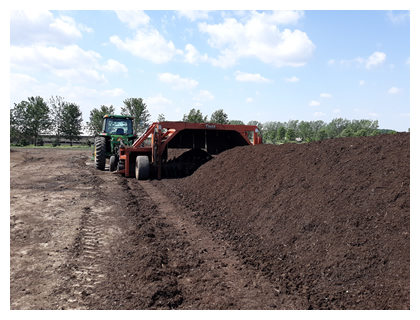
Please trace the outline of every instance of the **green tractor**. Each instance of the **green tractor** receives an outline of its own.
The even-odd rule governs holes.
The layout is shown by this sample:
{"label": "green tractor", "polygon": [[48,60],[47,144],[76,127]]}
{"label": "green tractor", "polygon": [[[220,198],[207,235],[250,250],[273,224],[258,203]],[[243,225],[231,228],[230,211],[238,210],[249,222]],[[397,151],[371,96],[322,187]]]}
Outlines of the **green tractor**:
{"label": "green tractor", "polygon": [[109,171],[116,171],[119,160],[119,148],[121,144],[131,146],[137,137],[133,132],[133,117],[117,115],[105,115],[104,118],[102,131],[100,132],[99,136],[95,137],[95,143],[94,160],[96,169],[103,170],[105,169],[106,158],[109,158]]}

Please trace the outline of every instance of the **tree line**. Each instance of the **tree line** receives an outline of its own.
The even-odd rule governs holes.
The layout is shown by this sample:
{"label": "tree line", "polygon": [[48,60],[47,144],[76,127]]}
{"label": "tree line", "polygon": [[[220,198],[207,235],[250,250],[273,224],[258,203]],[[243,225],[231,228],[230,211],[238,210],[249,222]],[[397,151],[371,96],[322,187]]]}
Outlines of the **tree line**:
{"label": "tree line", "polygon": [[[70,140],[70,144],[81,139],[84,130],[88,132],[93,136],[97,135],[102,131],[103,117],[106,114],[114,114],[116,109],[112,106],[107,106],[103,105],[90,111],[89,120],[84,126],[83,123],[82,113],[79,105],[67,101],[61,96],[53,96],[48,100],[36,95],[20,102],[10,109],[10,141],[22,145],[28,145],[31,143],[36,146],[43,145],[43,136],[48,136],[53,137],[53,146],[59,145],[62,138]],[[150,115],[147,110],[147,106],[141,98],[130,98],[123,101],[124,105],[121,109],[121,114],[134,117],[133,132],[138,134],[144,131],[149,125],[149,121]]]}
{"label": "tree line", "polygon": [[42,135],[46,134],[55,136],[55,141],[59,143],[61,138],[69,139],[70,143],[80,139],[82,128],[82,113],[79,106],[74,103],[65,101],[63,97],[58,96],[52,97],[47,101],[40,96],[36,96],[20,102],[10,109],[10,136],[11,142],[16,141],[22,145],[27,145],[31,142],[36,146],[43,145]]}
{"label": "tree line", "polygon": [[[290,120],[286,122],[272,121],[263,123],[253,120],[248,122],[247,125],[255,125],[258,127],[264,143],[270,143],[274,144],[281,143],[296,142],[296,139],[303,142],[310,142],[341,137],[362,136],[372,136],[385,133],[394,133],[397,131],[386,129],[379,129],[378,120],[369,120],[365,119],[357,120],[351,120],[340,118],[336,118],[328,123],[321,120],[311,121]],[[189,113],[184,115],[182,121],[187,122],[205,122],[225,124],[231,124],[244,125],[245,123],[240,120],[229,120],[227,114],[221,109],[212,113],[209,122],[207,116],[204,116],[200,110],[191,109]]]}
{"label": "tree line", "polygon": [[[102,130],[103,118],[104,114],[115,114],[115,107],[103,105],[90,111],[89,120],[84,127],[81,111],[79,105],[67,101],[62,97],[56,95],[45,101],[42,97],[36,96],[20,102],[10,109],[10,134],[11,142],[17,142],[24,146],[32,142],[35,146],[43,144],[42,135],[48,135],[54,137],[54,145],[59,144],[61,138],[69,139],[70,143],[80,140],[84,129],[93,136],[98,135]],[[293,142],[297,139],[304,142],[309,142],[340,137],[361,136],[370,136],[385,133],[395,133],[395,131],[379,129],[378,120],[349,120],[341,118],[337,118],[328,123],[321,120],[309,121],[290,120],[286,122],[272,121],[262,123],[254,120],[247,123],[247,125],[256,125],[264,142],[273,144]],[[150,126],[150,116],[146,104],[142,98],[128,98],[123,101],[124,105],[121,109],[121,115],[133,116],[133,132],[140,135]],[[226,112],[222,109],[214,111],[209,118],[198,109],[193,108],[180,120],[184,122],[246,125],[242,120],[230,120]],[[159,114],[157,121],[165,121],[165,114]]]}

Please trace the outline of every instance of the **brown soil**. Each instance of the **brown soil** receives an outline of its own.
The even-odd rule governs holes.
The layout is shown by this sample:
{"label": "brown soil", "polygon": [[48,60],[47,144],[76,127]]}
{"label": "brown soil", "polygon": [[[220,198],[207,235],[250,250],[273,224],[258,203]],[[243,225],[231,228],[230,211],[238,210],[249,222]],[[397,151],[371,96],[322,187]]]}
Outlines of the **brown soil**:
{"label": "brown soil", "polygon": [[239,147],[225,152],[204,164],[191,177],[138,182],[109,172],[94,170],[90,151],[54,149],[11,149],[10,159],[10,309],[348,309],[410,309],[410,134],[401,134],[361,138],[345,138],[300,145],[260,146]]}

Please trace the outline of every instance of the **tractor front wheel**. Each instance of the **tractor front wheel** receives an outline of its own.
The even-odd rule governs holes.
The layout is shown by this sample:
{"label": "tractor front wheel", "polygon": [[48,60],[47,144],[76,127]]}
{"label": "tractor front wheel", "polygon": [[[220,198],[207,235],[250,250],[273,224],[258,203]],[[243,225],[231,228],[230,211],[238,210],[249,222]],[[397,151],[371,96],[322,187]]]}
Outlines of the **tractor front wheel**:
{"label": "tractor front wheel", "polygon": [[105,137],[96,137],[95,140],[95,165],[96,169],[103,170],[104,170],[105,166],[106,158],[106,142]]}
{"label": "tractor front wheel", "polygon": [[112,172],[116,170],[117,168],[117,162],[116,155],[115,157],[114,155],[110,157],[109,162],[109,171]]}

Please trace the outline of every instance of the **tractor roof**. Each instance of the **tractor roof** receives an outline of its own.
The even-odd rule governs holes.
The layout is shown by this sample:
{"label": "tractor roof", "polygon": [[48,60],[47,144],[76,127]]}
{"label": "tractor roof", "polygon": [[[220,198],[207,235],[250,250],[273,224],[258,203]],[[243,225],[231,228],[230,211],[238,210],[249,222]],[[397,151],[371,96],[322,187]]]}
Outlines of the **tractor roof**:
{"label": "tractor roof", "polygon": [[129,119],[133,120],[133,117],[129,116],[121,115],[111,115],[107,114],[102,118],[114,118],[125,119]]}

